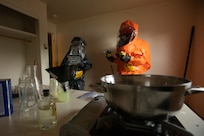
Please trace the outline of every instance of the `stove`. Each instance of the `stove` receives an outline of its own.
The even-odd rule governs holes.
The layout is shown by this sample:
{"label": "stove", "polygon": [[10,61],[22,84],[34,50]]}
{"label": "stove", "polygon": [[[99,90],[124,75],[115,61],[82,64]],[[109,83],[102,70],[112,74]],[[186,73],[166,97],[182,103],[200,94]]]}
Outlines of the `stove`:
{"label": "stove", "polygon": [[72,118],[65,124],[61,127],[60,132],[60,136],[82,136],[80,135],[87,136],[110,136],[114,135],[121,136],[136,136],[134,135],[143,136],[193,136],[191,133],[186,130],[175,116],[171,117],[163,117],[159,119],[149,120],[141,120],[135,119],[120,111],[114,109],[107,104],[104,97],[103,96],[100,96],[96,97],[90,102]]}

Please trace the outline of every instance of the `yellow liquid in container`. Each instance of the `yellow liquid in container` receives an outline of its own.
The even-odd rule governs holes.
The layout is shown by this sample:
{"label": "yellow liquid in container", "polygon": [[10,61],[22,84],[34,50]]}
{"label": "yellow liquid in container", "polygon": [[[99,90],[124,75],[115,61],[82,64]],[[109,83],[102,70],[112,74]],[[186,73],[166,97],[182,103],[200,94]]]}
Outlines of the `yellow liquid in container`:
{"label": "yellow liquid in container", "polygon": [[48,90],[43,90],[43,96],[45,97],[41,97],[44,99],[41,99],[38,103],[38,112],[39,126],[41,130],[47,130],[56,126],[57,122],[57,115],[56,104],[54,100],[49,97],[49,90],[47,89]]}
{"label": "yellow liquid in container", "polygon": [[69,90],[63,91],[65,90],[59,90],[57,95],[58,101],[63,102],[68,101],[70,98],[70,94]]}
{"label": "yellow liquid in container", "polygon": [[68,80],[67,82],[61,83],[59,83],[57,93],[57,98],[59,102],[64,102],[69,101],[70,97],[70,93],[68,85]]}

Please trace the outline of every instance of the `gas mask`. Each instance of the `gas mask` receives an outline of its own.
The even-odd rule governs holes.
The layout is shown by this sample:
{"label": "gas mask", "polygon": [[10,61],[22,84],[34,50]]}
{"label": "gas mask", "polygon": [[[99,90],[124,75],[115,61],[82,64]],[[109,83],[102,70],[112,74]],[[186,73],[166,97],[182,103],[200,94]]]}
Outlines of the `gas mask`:
{"label": "gas mask", "polygon": [[132,27],[127,25],[125,26],[121,26],[120,31],[119,29],[119,34],[118,39],[117,48],[119,48],[125,45],[126,45],[134,39],[136,35],[136,30]]}
{"label": "gas mask", "polygon": [[85,55],[85,46],[86,46],[84,41],[82,40],[77,41],[79,40],[73,40],[75,41],[72,41],[69,51],[68,59],[69,63],[69,65],[76,65],[80,63],[82,63],[80,62],[84,59]]}

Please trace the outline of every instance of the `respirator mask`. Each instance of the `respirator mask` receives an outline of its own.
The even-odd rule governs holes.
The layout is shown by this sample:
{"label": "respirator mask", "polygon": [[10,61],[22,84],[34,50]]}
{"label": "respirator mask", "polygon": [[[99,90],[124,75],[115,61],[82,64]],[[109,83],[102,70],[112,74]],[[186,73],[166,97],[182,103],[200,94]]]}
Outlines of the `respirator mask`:
{"label": "respirator mask", "polygon": [[80,63],[82,63],[80,62],[84,59],[85,55],[85,43],[82,41],[73,41],[70,47],[69,53],[68,56],[69,65],[76,65]]}

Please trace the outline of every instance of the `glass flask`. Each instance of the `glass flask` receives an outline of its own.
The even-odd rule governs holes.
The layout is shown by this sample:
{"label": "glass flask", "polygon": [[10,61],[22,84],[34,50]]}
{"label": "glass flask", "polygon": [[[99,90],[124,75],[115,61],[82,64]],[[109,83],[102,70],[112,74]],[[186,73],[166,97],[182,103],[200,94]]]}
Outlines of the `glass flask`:
{"label": "glass flask", "polygon": [[31,78],[31,80],[33,83],[36,89],[36,92],[38,100],[41,100],[42,98],[41,94],[41,90],[39,82],[37,75],[37,65],[27,65],[26,68],[25,76]]}
{"label": "glass flask", "polygon": [[21,97],[19,111],[19,115],[20,119],[24,120],[22,121],[32,122],[36,122],[38,117],[37,109],[38,101],[38,100],[36,92],[36,88],[31,78],[29,77],[27,77],[25,78],[24,87],[22,87],[21,94],[22,92]]}

